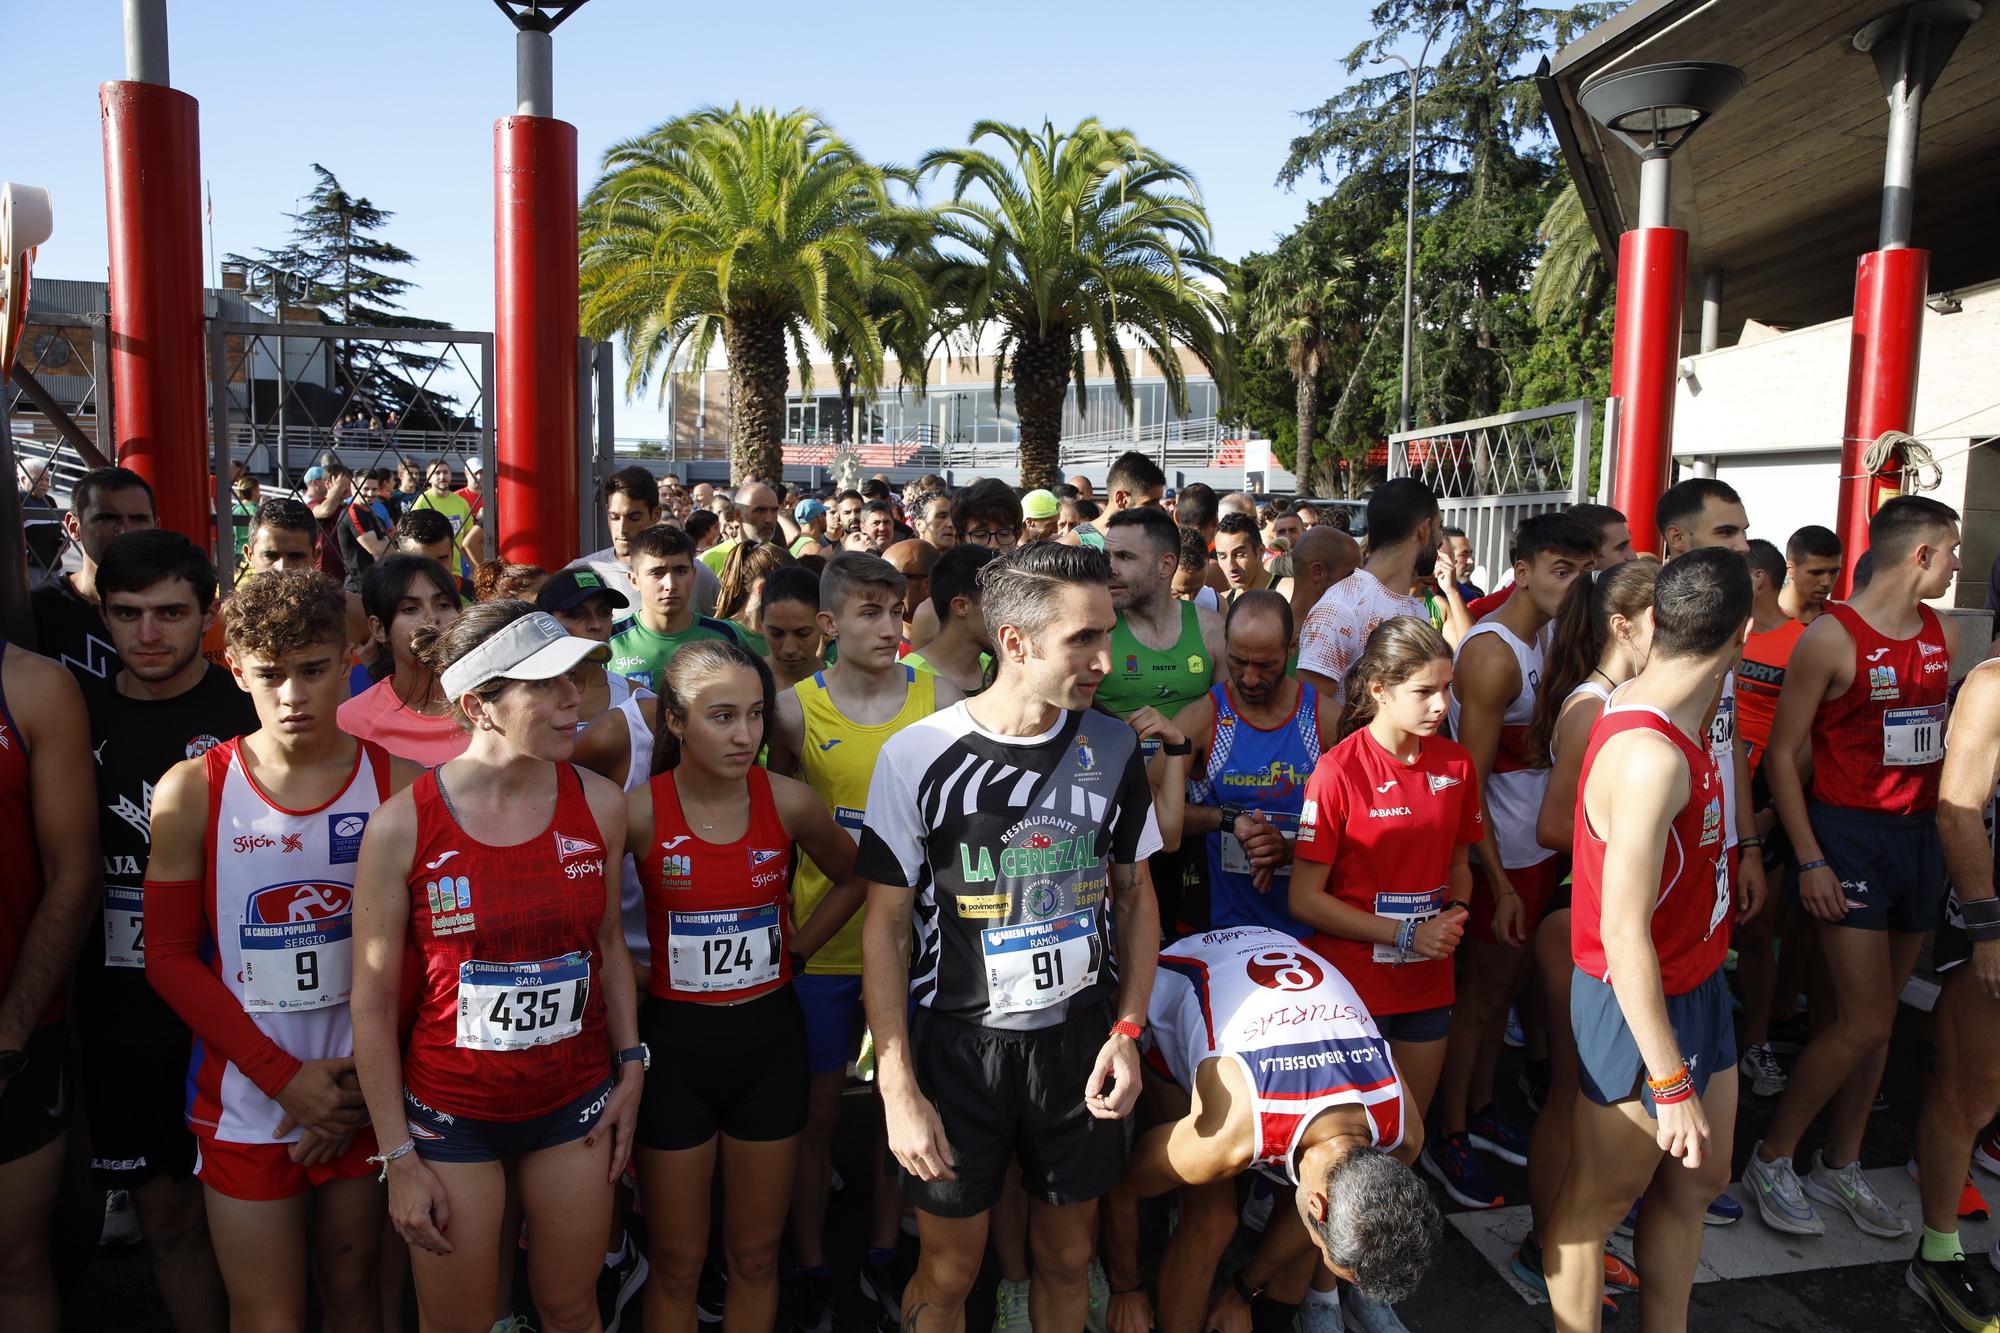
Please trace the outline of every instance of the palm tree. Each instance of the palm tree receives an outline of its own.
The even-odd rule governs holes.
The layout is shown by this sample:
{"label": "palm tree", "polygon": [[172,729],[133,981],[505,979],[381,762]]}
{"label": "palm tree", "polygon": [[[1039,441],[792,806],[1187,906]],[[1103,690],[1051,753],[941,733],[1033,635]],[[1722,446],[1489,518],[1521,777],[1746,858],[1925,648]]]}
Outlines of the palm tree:
{"label": "palm tree", "polygon": [[1282,241],[1261,273],[1247,312],[1253,342],[1281,350],[1296,387],[1297,442],[1294,461],[1296,471],[1312,485],[1318,485],[1314,445],[1322,376],[1353,326],[1356,314],[1350,277],[1356,265],[1352,257],[1313,240],[1308,233],[1299,230]]}
{"label": "palm tree", "polygon": [[924,284],[909,263],[886,254],[898,231],[888,188],[893,173],[865,161],[813,112],[705,108],[607,149],[601,174],[585,198],[580,225],[581,326],[587,336],[622,336],[631,365],[627,393],[643,390],[661,364],[704,367],[718,338],[726,351],[730,378],[732,477],[774,479],[780,474],[789,349],[810,388],[807,333],[824,345],[837,338],[848,352],[856,381],[867,391],[881,383],[884,346],[868,306],[882,297],[920,317],[926,303]]}
{"label": "palm tree", "polygon": [[[950,200],[934,209],[934,229],[942,247],[932,283],[961,326],[974,332],[996,323],[1001,331],[994,367],[995,392],[1010,372],[1019,424],[1023,484],[1046,487],[1057,482],[1065,390],[1074,382],[1080,407],[1086,392],[1085,337],[1108,366],[1120,401],[1131,412],[1131,363],[1117,336],[1122,328],[1159,364],[1178,410],[1186,412],[1185,378],[1176,349],[1186,346],[1219,381],[1227,380],[1222,295],[1197,281],[1197,274],[1221,280],[1224,263],[1210,252],[1210,225],[1188,170],[1147,148],[1131,134],[1086,118],[1065,134],[1046,122],[1039,133],[987,119],[975,123],[965,148],[932,150],[919,161],[919,174],[954,172]],[[999,156],[980,147],[982,140],[998,141]]]}
{"label": "palm tree", "polygon": [[1606,271],[1603,257],[1573,181],[1553,198],[1536,231],[1544,248],[1535,265],[1529,288],[1530,309],[1538,323],[1544,325],[1569,315],[1586,316],[1594,312],[1605,289]]}

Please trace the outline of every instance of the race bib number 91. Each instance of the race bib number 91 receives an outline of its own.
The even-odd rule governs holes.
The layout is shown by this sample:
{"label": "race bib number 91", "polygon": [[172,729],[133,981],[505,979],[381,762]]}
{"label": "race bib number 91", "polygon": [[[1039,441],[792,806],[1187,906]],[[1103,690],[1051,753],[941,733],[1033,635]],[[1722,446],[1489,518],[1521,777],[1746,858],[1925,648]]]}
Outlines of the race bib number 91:
{"label": "race bib number 91", "polygon": [[552,960],[512,963],[471,960],[460,965],[457,1047],[490,1051],[517,1050],[556,1043],[580,1034],[588,996],[589,968],[587,955],[574,952]]}
{"label": "race bib number 91", "polygon": [[990,928],[981,932],[982,947],[988,975],[989,1007],[997,1014],[1032,1012],[1060,1002],[1095,984],[1102,962],[1102,947],[1093,912],[1086,910],[1040,922]]}

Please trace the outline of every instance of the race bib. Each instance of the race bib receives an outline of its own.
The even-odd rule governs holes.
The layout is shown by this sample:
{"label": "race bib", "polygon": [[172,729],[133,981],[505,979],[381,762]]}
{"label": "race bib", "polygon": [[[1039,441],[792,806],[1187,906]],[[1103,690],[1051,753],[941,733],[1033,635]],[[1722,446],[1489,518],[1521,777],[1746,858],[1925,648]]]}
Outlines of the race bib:
{"label": "race bib", "polygon": [[[1229,829],[1220,831],[1222,869],[1227,873],[1249,876],[1255,872],[1241,843]],[[1295,843],[1298,831],[1298,818],[1281,812],[1260,811],[1264,818],[1280,831],[1289,843]],[[1274,873],[1273,883],[1288,882],[1291,874],[1291,861],[1289,857]]]}
{"label": "race bib", "polygon": [[107,885],[103,891],[104,960],[107,967],[144,968],[143,889]]}
{"label": "race bib", "polygon": [[989,1007],[997,1014],[1031,1012],[1056,1004],[1096,983],[1104,952],[1092,910],[1085,910],[1045,921],[991,928],[981,931],[982,948],[988,974]]}
{"label": "race bib", "polygon": [[1718,851],[1715,862],[1715,900],[1710,919],[1703,939],[1711,937],[1728,915],[1731,903],[1730,879],[1727,852]]}
{"label": "race bib", "polygon": [[512,963],[471,960],[460,965],[457,1047],[490,1051],[517,1050],[556,1043],[580,1034],[588,995],[589,971],[587,954],[571,953],[551,960]]}
{"label": "race bib", "polygon": [[351,913],[343,912],[333,916],[271,924],[243,924],[238,928],[245,1012],[300,1012],[346,1003],[349,999],[352,972]]}
{"label": "race bib", "polygon": [[1885,766],[1920,766],[1939,762],[1943,758],[1946,704],[1932,706],[1889,709],[1883,713],[1883,762]]}
{"label": "race bib", "polygon": [[[1421,924],[1439,915],[1444,905],[1446,890],[1441,886],[1429,892],[1405,893],[1376,893],[1375,898],[1375,913],[1400,927],[1403,921],[1414,918]],[[1372,962],[1394,965],[1402,961],[1402,956],[1394,944],[1375,943],[1372,952]]]}
{"label": "race bib", "polygon": [[1731,749],[1735,736],[1735,724],[1734,717],[1736,702],[1734,695],[1725,694],[1720,700],[1710,727],[1709,746],[1711,754],[1719,764],[1732,763]]}
{"label": "race bib", "polygon": [[752,908],[669,913],[669,975],[673,990],[700,993],[728,992],[763,985],[780,978],[783,956],[783,939],[778,905],[768,904]]}

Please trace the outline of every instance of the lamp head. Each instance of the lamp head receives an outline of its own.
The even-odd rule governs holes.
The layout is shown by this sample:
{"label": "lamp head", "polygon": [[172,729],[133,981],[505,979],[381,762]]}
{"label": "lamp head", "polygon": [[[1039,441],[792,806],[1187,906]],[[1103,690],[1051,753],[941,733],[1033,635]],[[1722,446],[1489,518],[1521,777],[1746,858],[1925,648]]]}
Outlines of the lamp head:
{"label": "lamp head", "polygon": [[1620,138],[1643,158],[1666,157],[1678,149],[1701,125],[1740,91],[1746,80],[1741,70],[1719,62],[1680,61],[1638,67],[1603,75],[1582,85],[1577,98],[1584,111]]}

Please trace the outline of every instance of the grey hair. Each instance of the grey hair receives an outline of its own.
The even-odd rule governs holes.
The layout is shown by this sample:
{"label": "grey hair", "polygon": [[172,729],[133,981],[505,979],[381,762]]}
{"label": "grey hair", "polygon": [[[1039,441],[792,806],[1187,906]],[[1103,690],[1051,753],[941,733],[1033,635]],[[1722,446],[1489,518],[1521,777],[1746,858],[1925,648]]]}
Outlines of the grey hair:
{"label": "grey hair", "polygon": [[1372,1297],[1392,1306],[1403,1301],[1417,1288],[1432,1260],[1441,1236],[1442,1217],[1428,1187],[1416,1173],[1376,1147],[1356,1148],[1329,1170],[1324,1186],[1329,1206],[1318,1228],[1331,1263],[1354,1274],[1355,1285]]}
{"label": "grey hair", "polygon": [[1012,625],[1033,641],[1053,623],[1062,589],[1069,586],[1108,586],[1110,569],[1108,557],[1100,550],[1042,539],[992,558],[978,573],[982,609],[989,633],[996,642],[1001,625]]}

